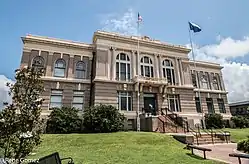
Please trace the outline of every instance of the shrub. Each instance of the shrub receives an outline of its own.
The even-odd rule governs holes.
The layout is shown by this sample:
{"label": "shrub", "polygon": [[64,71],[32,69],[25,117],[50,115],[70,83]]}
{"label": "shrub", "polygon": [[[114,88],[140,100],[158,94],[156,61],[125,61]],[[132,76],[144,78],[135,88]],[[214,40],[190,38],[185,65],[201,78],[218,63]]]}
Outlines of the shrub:
{"label": "shrub", "polygon": [[79,132],[81,127],[81,123],[82,121],[79,116],[78,114],[78,110],[74,108],[67,107],[63,107],[61,108],[51,108],[52,111],[47,122],[47,133],[72,133]]}
{"label": "shrub", "polygon": [[249,127],[249,119],[245,118],[247,117],[239,116],[233,116],[231,119],[231,120],[235,125],[237,128],[242,128]]}
{"label": "shrub", "polygon": [[125,119],[124,115],[119,112],[116,108],[110,105],[102,105],[102,104],[97,106],[91,107],[89,108],[84,111],[83,119],[83,123],[84,127],[87,132],[99,132],[103,133],[108,132],[114,132],[118,131],[123,130],[124,126],[124,119]]}
{"label": "shrub", "polygon": [[207,114],[205,115],[206,127],[209,128],[222,128],[224,127],[224,123],[223,118],[221,114],[213,113],[211,114]]}
{"label": "shrub", "polygon": [[249,153],[249,136],[248,138],[239,142],[238,142],[237,146],[237,150],[242,151],[245,153]]}

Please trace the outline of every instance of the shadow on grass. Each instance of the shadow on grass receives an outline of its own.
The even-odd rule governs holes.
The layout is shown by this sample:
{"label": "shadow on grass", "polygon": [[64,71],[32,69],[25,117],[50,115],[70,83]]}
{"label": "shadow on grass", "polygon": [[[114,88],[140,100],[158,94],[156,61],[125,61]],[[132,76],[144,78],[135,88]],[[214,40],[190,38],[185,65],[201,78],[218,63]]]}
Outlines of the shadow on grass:
{"label": "shadow on grass", "polygon": [[186,153],[187,155],[193,158],[200,160],[206,160],[204,158],[194,154],[188,153]]}

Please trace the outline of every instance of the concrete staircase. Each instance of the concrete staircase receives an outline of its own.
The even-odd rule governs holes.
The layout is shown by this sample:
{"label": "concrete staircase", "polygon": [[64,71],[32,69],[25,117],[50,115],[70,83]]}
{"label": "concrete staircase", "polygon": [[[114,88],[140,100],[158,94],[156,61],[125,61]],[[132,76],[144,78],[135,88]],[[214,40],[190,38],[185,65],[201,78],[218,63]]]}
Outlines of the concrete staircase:
{"label": "concrete staircase", "polygon": [[[226,141],[225,141],[220,138],[215,136],[215,134],[213,134],[213,138],[211,134],[203,133],[202,132],[200,136],[198,136],[198,142],[199,145],[204,144],[215,144],[222,143],[226,143]],[[192,144],[197,144],[197,138],[195,135],[194,137],[194,143]]]}

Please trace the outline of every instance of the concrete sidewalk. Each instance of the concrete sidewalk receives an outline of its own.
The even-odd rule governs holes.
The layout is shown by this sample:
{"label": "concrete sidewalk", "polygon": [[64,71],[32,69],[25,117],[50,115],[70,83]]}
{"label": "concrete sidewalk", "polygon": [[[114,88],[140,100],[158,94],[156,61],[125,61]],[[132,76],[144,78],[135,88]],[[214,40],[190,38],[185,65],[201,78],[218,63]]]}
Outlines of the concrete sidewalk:
{"label": "concrete sidewalk", "polygon": [[[210,152],[206,152],[207,159],[219,160],[219,161],[228,163],[229,164],[238,164],[238,158],[233,157],[229,157],[229,154],[237,152],[236,147],[237,149],[237,144],[235,143],[231,143],[227,144],[219,144],[199,145],[202,147],[209,148],[213,150]],[[194,152],[196,155],[203,156],[203,152],[202,151],[194,150]],[[247,159],[241,159],[242,163],[243,164],[249,164],[249,160]]]}

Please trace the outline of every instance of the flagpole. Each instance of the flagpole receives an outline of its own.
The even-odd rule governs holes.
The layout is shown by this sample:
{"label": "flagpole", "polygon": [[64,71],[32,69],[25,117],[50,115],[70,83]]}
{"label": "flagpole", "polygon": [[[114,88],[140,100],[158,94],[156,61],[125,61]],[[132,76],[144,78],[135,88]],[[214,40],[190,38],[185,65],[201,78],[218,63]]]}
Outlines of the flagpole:
{"label": "flagpole", "polygon": [[191,46],[192,56],[194,64],[195,73],[196,81],[198,82],[197,84],[198,94],[200,105],[200,106],[202,113],[202,117],[203,127],[205,130],[205,126],[204,113],[202,106],[202,102],[200,90],[200,81],[198,77],[196,64],[194,52],[192,40],[191,31],[189,27],[189,35]]}
{"label": "flagpole", "polygon": [[[140,101],[139,98],[140,100],[140,94],[139,79],[139,70],[140,68],[138,64],[137,69],[137,84],[138,88],[137,95],[137,131],[140,131],[140,118],[139,113],[140,115],[140,110],[138,109],[140,109],[139,105]],[[137,22],[137,58],[139,64],[139,19]]]}

